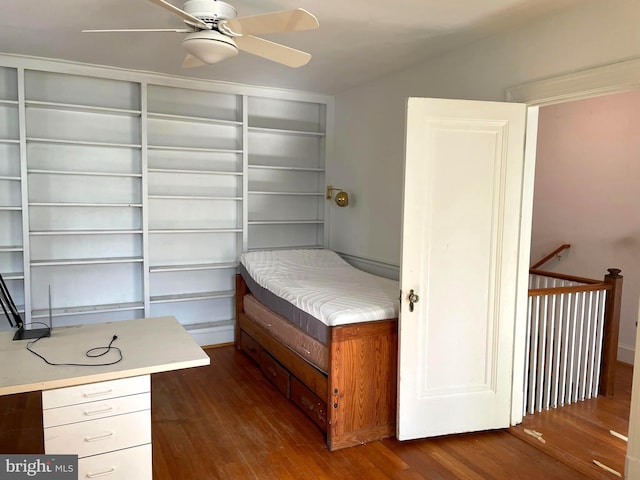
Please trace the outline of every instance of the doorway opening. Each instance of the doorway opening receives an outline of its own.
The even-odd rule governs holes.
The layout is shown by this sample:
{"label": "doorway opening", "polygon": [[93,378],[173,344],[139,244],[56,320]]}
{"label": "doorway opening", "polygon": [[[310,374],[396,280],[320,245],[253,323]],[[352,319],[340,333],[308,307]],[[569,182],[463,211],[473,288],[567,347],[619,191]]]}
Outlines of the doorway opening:
{"label": "doorway opening", "polygon": [[[640,143],[637,139],[640,132],[640,89],[539,107],[539,115],[531,245],[531,259],[535,260],[555,246],[570,242],[573,247],[548,263],[545,269],[585,277],[598,278],[610,267],[620,267],[625,280],[617,357],[620,362],[614,399],[598,398],[585,405],[576,405],[559,412],[546,412],[542,418],[526,418],[515,431],[546,447],[545,430],[552,439],[556,432],[561,432],[566,444],[558,454],[566,458],[582,456],[587,470],[599,465],[609,466],[619,473],[624,472],[626,444],[623,438],[628,436],[634,350],[638,313],[637,300],[640,295],[640,267],[635,260],[640,252],[640,217],[635,193],[640,176]],[[580,431],[570,431],[580,421]],[[558,449],[558,444],[552,444],[548,449]]]}

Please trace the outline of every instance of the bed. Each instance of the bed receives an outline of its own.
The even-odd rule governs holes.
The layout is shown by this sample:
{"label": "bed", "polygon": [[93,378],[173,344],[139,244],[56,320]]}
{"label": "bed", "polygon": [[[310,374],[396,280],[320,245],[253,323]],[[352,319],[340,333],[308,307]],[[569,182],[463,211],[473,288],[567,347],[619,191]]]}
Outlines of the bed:
{"label": "bed", "polygon": [[236,280],[236,347],[256,361],[264,374],[282,394],[298,406],[326,435],[327,446],[331,451],[388,437],[395,435],[397,350],[398,283],[356,269],[330,250],[301,250],[250,251],[242,255]]}

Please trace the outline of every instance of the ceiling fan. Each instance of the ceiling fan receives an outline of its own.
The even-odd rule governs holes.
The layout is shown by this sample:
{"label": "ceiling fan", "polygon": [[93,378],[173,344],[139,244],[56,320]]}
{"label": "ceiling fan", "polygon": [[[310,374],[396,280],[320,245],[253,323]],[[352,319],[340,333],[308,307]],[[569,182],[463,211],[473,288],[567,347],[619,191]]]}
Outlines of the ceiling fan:
{"label": "ceiling fan", "polygon": [[311,54],[254,36],[264,34],[317,29],[319,24],[315,16],[303,9],[296,9],[251,16],[237,17],[237,11],[229,4],[219,0],[187,0],[181,9],[164,0],[148,0],[181,18],[188,28],[162,29],[129,29],[83,30],[92,33],[129,32],[162,32],[187,33],[182,42],[182,46],[187,53],[182,66],[188,68],[217,63],[223,60],[237,55],[240,50],[295,68],[308,64]]}

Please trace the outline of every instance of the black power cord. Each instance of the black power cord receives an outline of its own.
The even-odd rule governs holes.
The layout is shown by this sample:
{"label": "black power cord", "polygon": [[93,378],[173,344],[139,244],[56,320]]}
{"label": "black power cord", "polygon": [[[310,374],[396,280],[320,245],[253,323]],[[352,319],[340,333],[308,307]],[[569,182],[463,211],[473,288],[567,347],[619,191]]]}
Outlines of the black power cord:
{"label": "black power cord", "polygon": [[[85,352],[85,356],[89,358],[98,358],[107,354],[112,350],[118,353],[118,358],[112,362],[100,363],[58,363],[52,362],[39,353],[32,349],[32,345],[36,344],[41,339],[50,336],[48,335],[43,335],[25,345],[27,350],[41,359],[48,365],[57,366],[85,366],[89,367],[114,365],[122,361],[123,357],[122,351],[117,347],[111,345],[118,339],[117,335],[113,335],[112,339],[107,346],[95,347],[90,349]],[[39,323],[46,326],[46,324],[39,322],[31,322],[34,323]]]}

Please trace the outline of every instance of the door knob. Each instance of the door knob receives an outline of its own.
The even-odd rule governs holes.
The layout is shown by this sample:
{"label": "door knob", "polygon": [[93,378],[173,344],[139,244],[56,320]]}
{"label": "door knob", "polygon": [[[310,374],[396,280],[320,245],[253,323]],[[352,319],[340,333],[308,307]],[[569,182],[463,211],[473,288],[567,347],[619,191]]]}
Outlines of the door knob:
{"label": "door knob", "polygon": [[409,308],[410,312],[413,312],[414,308],[414,303],[418,303],[419,299],[419,295],[415,294],[413,289],[411,289],[409,294],[407,298],[408,298],[409,302]]}

